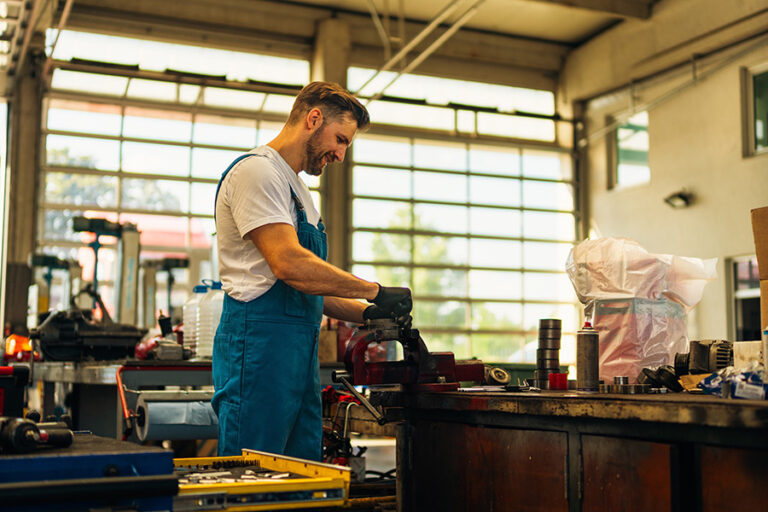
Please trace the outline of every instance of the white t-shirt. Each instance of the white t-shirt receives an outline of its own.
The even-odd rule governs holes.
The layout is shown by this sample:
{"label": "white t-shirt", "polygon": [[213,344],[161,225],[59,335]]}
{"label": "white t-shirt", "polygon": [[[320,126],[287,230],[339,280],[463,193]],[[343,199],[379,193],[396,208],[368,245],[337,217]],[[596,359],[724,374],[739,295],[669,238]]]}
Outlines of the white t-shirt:
{"label": "white t-shirt", "polygon": [[265,144],[248,152],[257,156],[245,158],[236,164],[229,172],[222,183],[216,205],[216,221],[220,279],[226,292],[237,300],[250,301],[264,294],[276,282],[276,278],[262,254],[246,235],[254,229],[267,224],[284,223],[297,227],[297,212],[291,193],[292,188],[304,206],[308,222],[317,227],[320,216],[315,207],[308,188],[277,151]]}

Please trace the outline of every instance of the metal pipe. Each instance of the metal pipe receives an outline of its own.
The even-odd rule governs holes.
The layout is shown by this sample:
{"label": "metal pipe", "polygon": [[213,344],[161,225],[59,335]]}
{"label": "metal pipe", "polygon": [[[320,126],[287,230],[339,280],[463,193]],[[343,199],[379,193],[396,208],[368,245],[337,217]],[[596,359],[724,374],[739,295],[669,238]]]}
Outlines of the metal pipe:
{"label": "metal pipe", "polygon": [[66,26],[68,19],[74,0],[67,0],[62,12],[62,14],[58,26],[56,35],[51,47],[50,53],[44,65],[42,77],[43,82],[47,81],[48,74],[52,66],[53,57],[60,35]]}
{"label": "metal pipe", "polygon": [[477,0],[471,7],[467,9],[461,17],[445,32],[432,43],[419,55],[404,68],[388,83],[376,94],[366,100],[367,105],[381,97],[388,88],[404,74],[408,73],[419,65],[453,35],[476,14],[480,5],[486,0]]}
{"label": "metal pipe", "polygon": [[384,51],[385,59],[388,60],[391,58],[391,48],[390,41],[387,30],[383,26],[373,0],[368,0],[367,3],[372,19],[374,25],[384,47]]}
{"label": "metal pipe", "polygon": [[25,56],[31,40],[37,21],[38,14],[40,6],[43,0],[33,0],[33,4],[29,16],[29,22],[26,27],[21,49],[19,53],[17,68],[14,77],[14,85],[15,83],[15,78],[21,74],[24,68]]}
{"label": "metal pipe", "polygon": [[[762,32],[757,42],[727,58],[709,70],[698,74],[694,74],[691,80],[665,93],[653,100],[639,107],[633,106],[630,110],[629,117],[639,112],[650,110],[660,105],[690,87],[700,82],[746,55],[768,43],[768,37],[765,36],[766,32]],[[584,148],[592,141],[599,138],[621,126],[625,121],[621,120],[617,120],[587,135],[578,142],[579,148]],[[625,87],[630,87],[630,94],[633,93],[635,84],[639,81],[634,81]]]}
{"label": "metal pipe", "polygon": [[390,59],[365,82],[362,86],[357,89],[356,93],[358,93],[379,76],[380,74],[389,70],[406,55],[412,49],[422,41],[441,23],[448,18],[463,0],[454,0],[431,22],[418,34],[410,41],[400,49],[397,54]]}

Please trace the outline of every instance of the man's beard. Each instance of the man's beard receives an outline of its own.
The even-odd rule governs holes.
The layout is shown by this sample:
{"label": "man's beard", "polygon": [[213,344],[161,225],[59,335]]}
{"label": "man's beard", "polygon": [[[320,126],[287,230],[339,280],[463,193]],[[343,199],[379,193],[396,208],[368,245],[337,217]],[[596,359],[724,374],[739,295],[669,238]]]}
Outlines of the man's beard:
{"label": "man's beard", "polygon": [[324,124],[314,133],[310,137],[306,144],[306,150],[307,164],[304,171],[313,176],[320,176],[323,172],[324,169],[323,160],[329,153],[322,153],[320,149],[319,137],[325,128]]}

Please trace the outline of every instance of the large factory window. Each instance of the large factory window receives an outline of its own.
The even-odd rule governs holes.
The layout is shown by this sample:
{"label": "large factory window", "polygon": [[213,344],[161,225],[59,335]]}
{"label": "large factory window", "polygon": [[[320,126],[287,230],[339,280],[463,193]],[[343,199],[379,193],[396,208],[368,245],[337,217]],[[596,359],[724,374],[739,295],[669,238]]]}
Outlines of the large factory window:
{"label": "large factory window", "polygon": [[[441,91],[441,106],[421,105],[384,98],[377,102],[382,113],[395,104],[403,115],[382,122],[372,110],[373,127],[353,143],[352,271],[362,277],[389,284],[410,286],[414,294],[414,323],[423,332],[430,350],[451,350],[459,357],[477,356],[490,361],[535,362],[538,319],[554,317],[563,319],[563,363],[573,361],[573,334],[577,328],[578,314],[573,289],[565,273],[565,260],[576,237],[574,191],[570,153],[556,146],[526,144],[521,138],[528,133],[533,140],[554,140],[554,121],[543,116],[554,112],[554,98],[547,91],[529,91],[431,78],[428,89],[404,89],[391,92],[413,101],[417,95],[408,91]],[[502,132],[481,132],[482,123],[473,121],[481,112],[467,104],[472,98],[484,108],[497,108],[501,97],[520,100],[508,109],[542,114],[541,118],[499,113],[493,115],[510,118],[496,125],[511,127],[505,139]],[[449,111],[447,115],[431,117],[431,132],[408,133],[409,127],[425,128],[415,107]],[[472,138],[463,137],[454,124],[464,111],[470,115]],[[350,73],[350,88],[366,79],[353,69]],[[382,134],[385,123],[402,126],[403,135],[393,135],[391,126]]]}
{"label": "large factory window", "polygon": [[[93,252],[87,245],[94,235],[72,232],[71,217],[80,215],[136,224],[141,234],[142,260],[154,260],[166,257],[189,257],[190,268],[173,270],[175,286],[172,292],[172,305],[182,305],[189,287],[202,278],[211,277],[211,236],[214,231],[213,202],[217,180],[229,161],[238,155],[270,140],[282,126],[298,88],[309,80],[309,66],[306,60],[283,58],[75,32],[63,32],[55,51],[55,66],[46,100],[43,143],[45,159],[42,168],[44,195],[41,205],[39,245],[44,252],[80,262],[85,280],[93,275]],[[99,251],[98,270],[99,287],[109,308],[115,304],[113,293],[116,260],[115,238],[103,237],[104,248]],[[158,272],[157,305],[167,304],[165,273]],[[318,179],[306,178],[319,205]],[[50,307],[66,306],[66,298],[53,296]],[[270,85],[258,85],[253,81],[271,81]],[[198,73],[219,75],[202,77]]]}

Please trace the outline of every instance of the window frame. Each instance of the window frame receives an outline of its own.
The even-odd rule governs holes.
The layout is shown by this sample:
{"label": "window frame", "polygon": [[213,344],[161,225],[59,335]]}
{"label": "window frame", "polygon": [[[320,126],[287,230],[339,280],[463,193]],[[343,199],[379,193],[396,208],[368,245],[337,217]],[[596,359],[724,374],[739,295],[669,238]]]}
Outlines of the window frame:
{"label": "window frame", "polygon": [[[759,149],[756,147],[755,132],[755,108],[754,85],[754,78],[759,75],[768,74],[768,61],[761,64],[749,67],[742,67],[740,75],[741,81],[742,113],[742,137],[743,157],[748,158],[768,154],[768,146]],[[768,131],[768,125],[764,128]]]}
{"label": "window frame", "polygon": [[[194,283],[199,281],[201,262],[210,259],[211,247],[201,247],[194,244],[192,226],[196,219],[213,220],[213,213],[195,213],[192,203],[192,184],[215,185],[219,179],[194,175],[190,151],[190,169],[182,176],[164,173],[125,171],[123,167],[123,143],[159,144],[164,146],[247,152],[258,144],[258,132],[263,124],[283,124],[288,113],[205,105],[200,103],[186,103],[177,97],[176,102],[126,97],[130,79],[122,96],[55,88],[49,83],[44,93],[40,132],[41,156],[37,172],[41,185],[38,196],[36,249],[44,252],[76,249],[87,247],[86,242],[48,237],[45,229],[46,213],[54,210],[75,212],[96,211],[119,217],[123,215],[148,215],[186,219],[184,246],[172,245],[142,244],[142,254],[158,252],[186,254],[190,261],[188,282],[175,282],[173,293],[189,291]],[[196,142],[192,133],[183,141],[167,138],[145,138],[125,135],[125,122],[131,108],[177,112],[189,115],[189,121],[193,126],[197,119],[209,116],[247,120],[253,123],[256,139],[251,147]],[[54,61],[53,71],[59,69],[91,73],[100,76],[114,76],[168,83],[178,87],[188,84],[198,86],[201,94],[208,87],[219,89],[265,93],[265,100],[269,94],[294,95],[301,88],[290,85],[215,80],[205,77],[112,67],[109,63]],[[87,140],[113,141],[119,144],[118,169],[112,170],[48,163],[47,148],[48,135],[71,137]],[[119,112],[121,129],[118,135],[91,133],[77,129],[65,130],[48,127],[48,114],[52,100],[114,106]],[[51,201],[47,198],[45,184],[49,173],[66,173],[78,176],[99,176],[116,180],[114,204],[107,206]],[[162,180],[181,183],[188,187],[189,204],[177,210],[133,208],[124,206],[122,194],[123,183],[126,179]],[[98,284],[114,287],[114,279],[101,277]],[[313,194],[322,194],[322,181],[316,186],[310,186]],[[104,249],[116,250],[117,246],[113,241],[104,241]]]}
{"label": "window frame", "polygon": [[[618,139],[619,135],[619,130],[625,127],[629,124],[629,119],[621,124],[615,116],[607,116],[605,122],[608,127],[613,126],[606,136],[607,170],[608,168],[607,185],[607,190],[616,190],[632,188],[647,185],[651,182],[650,163],[648,163],[649,175],[648,181],[639,183],[623,184],[619,182],[619,167],[620,161],[619,157],[620,151]],[[645,130],[648,134],[650,130],[650,121]],[[634,113],[631,117],[641,113],[646,111],[639,111]],[[648,154],[650,154],[650,143],[649,145]]]}
{"label": "window frame", "polygon": [[[571,157],[571,175],[569,179],[552,179],[525,176],[522,167],[519,175],[506,176],[468,170],[458,171],[420,168],[412,160],[410,165],[382,164],[356,160],[354,144],[349,154],[350,186],[348,210],[350,214],[347,262],[351,270],[356,265],[380,267],[407,268],[413,281],[413,269],[424,269],[466,271],[468,280],[470,270],[486,270],[516,273],[523,279],[526,274],[566,275],[565,270],[561,272],[550,270],[528,268],[522,261],[520,267],[504,268],[474,266],[467,262],[463,264],[437,264],[419,263],[415,262],[413,238],[420,235],[454,238],[513,241],[523,243],[527,242],[560,243],[578,243],[580,211],[578,196],[580,188],[576,170]],[[472,203],[468,197],[466,202],[441,201],[412,198],[388,198],[354,193],[354,166],[395,169],[411,172],[429,172],[452,176],[474,176],[500,178],[519,181],[520,185],[527,182],[562,183],[572,187],[574,202],[572,210],[559,210],[519,205],[512,206]],[[574,216],[574,232],[572,241],[559,238],[543,239],[526,237],[522,232],[519,236],[502,236],[465,233],[459,233],[419,229],[413,226],[409,228],[384,228],[356,226],[352,220],[354,209],[353,201],[357,199],[383,200],[406,205],[430,204],[451,206],[478,207],[521,212],[525,211],[569,214]],[[365,135],[400,138],[408,141],[413,152],[414,143],[423,142],[447,142],[464,145],[467,150],[473,145],[496,146],[508,150],[513,149],[518,152],[521,164],[525,151],[549,152],[561,154],[572,154],[572,149],[554,143],[485,136],[468,137],[463,134],[422,130],[404,127],[374,125]],[[354,233],[373,233],[403,235],[411,238],[409,262],[357,260],[353,252]],[[530,299],[525,296],[525,286],[521,285],[522,294],[521,298],[507,298],[471,297],[467,294],[454,296],[432,295],[418,295],[417,300],[426,303],[458,302],[467,306],[470,317],[472,304],[494,303],[519,304],[524,317],[525,305],[550,305],[560,307],[573,306],[579,324],[582,313],[578,301]],[[537,330],[526,329],[524,324],[520,330],[500,328],[487,329],[474,329],[468,324],[464,327],[453,327],[419,326],[420,331],[428,336],[445,334],[464,337],[471,351],[471,335],[506,335],[534,339],[538,334]],[[575,331],[562,334],[575,336]],[[527,340],[521,348],[523,352]]]}

